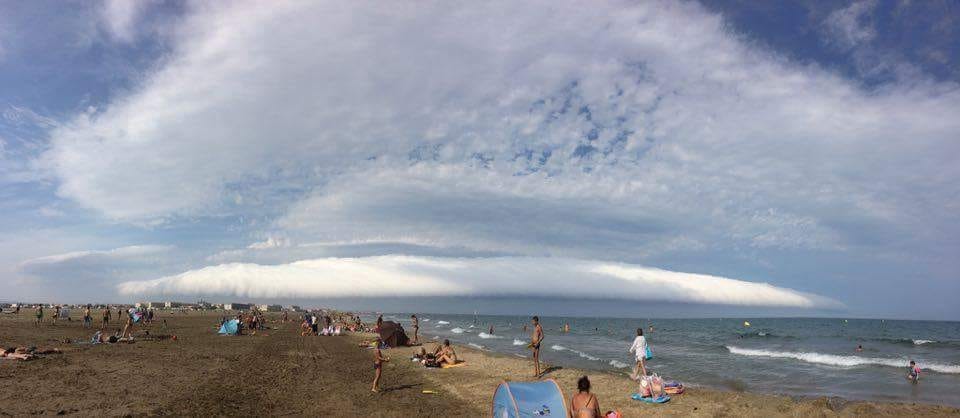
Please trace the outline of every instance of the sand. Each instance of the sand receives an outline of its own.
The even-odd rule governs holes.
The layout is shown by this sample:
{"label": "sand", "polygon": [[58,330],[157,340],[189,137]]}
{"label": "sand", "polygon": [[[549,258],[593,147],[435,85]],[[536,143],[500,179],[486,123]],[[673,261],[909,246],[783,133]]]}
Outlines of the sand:
{"label": "sand", "polygon": [[[299,337],[295,323],[277,323],[278,316],[271,315],[270,329],[246,336],[226,337],[215,335],[218,314],[163,314],[158,318],[168,320],[165,328],[159,321],[150,328],[152,335],[176,335],[178,339],[138,340],[134,344],[94,345],[61,342],[66,338],[84,341],[93,333],[78,321],[33,327],[32,310],[16,315],[0,314],[0,346],[34,345],[60,348],[63,352],[32,361],[0,360],[0,416],[42,415],[119,416],[166,415],[234,415],[385,416],[488,416],[493,389],[501,380],[530,380],[531,360],[488,353],[464,347],[457,348],[467,366],[450,369],[425,369],[408,360],[414,348],[383,350],[393,360],[385,366],[381,394],[370,393],[372,351],[357,347],[363,335],[336,337]],[[960,410],[943,406],[868,402],[847,402],[837,399],[793,399],[789,397],[718,391],[695,388],[663,405],[642,404],[627,398],[636,385],[622,375],[588,372],[603,409],[619,409],[626,416],[946,416],[960,416]],[[569,397],[577,379],[587,371],[551,367],[545,378],[556,379]],[[438,394],[422,394],[428,388]]]}

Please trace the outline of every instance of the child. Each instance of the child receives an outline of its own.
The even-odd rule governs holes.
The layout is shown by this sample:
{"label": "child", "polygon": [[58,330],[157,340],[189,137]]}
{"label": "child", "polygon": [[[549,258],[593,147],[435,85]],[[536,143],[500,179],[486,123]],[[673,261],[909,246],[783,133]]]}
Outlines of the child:
{"label": "child", "polygon": [[382,344],[381,338],[377,338],[376,343],[374,363],[375,376],[373,381],[372,388],[372,392],[379,392],[379,382],[382,372],[382,367],[384,362],[388,362],[389,358],[383,356],[380,348]]}
{"label": "child", "polygon": [[907,378],[909,380],[913,383],[918,383],[920,373],[920,369],[912,359],[909,363],[909,372]]}

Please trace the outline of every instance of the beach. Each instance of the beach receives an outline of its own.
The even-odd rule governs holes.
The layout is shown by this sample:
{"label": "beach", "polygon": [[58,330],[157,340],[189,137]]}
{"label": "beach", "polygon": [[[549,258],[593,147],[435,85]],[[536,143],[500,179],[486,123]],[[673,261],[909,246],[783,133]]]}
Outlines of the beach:
{"label": "beach", "polygon": [[[152,338],[141,337],[131,344],[85,344],[94,330],[83,328],[76,312],[72,321],[34,327],[31,309],[18,315],[0,314],[0,346],[32,345],[59,349],[63,352],[30,361],[0,360],[0,416],[36,415],[121,416],[166,415],[232,415],[395,416],[489,416],[492,392],[501,380],[530,380],[531,360],[460,346],[456,348],[466,365],[450,369],[426,369],[409,360],[414,347],[383,350],[391,359],[384,369],[381,394],[371,393],[372,352],[357,345],[371,334],[334,337],[299,336],[296,322],[280,323],[278,314],[268,314],[268,329],[244,336],[220,336],[215,333],[221,313],[173,313],[163,310],[150,328]],[[644,404],[628,399],[636,384],[619,374],[552,366],[543,378],[555,378],[569,400],[578,377],[588,373],[603,410],[616,409],[629,416],[960,416],[957,408],[924,404],[846,401],[836,398],[796,398],[774,395],[712,390],[691,386],[687,392],[662,405]]]}

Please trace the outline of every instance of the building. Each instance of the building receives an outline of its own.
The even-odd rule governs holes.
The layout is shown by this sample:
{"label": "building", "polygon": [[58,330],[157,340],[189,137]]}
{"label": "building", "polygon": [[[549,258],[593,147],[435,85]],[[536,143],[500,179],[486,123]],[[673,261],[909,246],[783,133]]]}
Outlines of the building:
{"label": "building", "polygon": [[248,303],[226,303],[222,305],[224,310],[230,310],[241,311],[250,310],[253,305]]}

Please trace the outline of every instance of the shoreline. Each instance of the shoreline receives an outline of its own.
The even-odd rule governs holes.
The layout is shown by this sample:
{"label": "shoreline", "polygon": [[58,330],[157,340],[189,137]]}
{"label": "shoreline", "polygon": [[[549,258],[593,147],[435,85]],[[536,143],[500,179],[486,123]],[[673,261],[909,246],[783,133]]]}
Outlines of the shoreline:
{"label": "shoreline", "polygon": [[[637,384],[623,373],[558,366],[547,362],[543,367],[546,371],[543,377],[556,380],[568,401],[575,392],[577,378],[584,375],[589,376],[603,412],[617,409],[626,416],[646,415],[659,416],[708,416],[729,415],[753,417],[813,415],[818,416],[874,416],[883,415],[906,416],[960,416],[960,408],[937,404],[847,399],[839,396],[810,396],[779,394],[751,391],[734,391],[700,385],[695,382],[683,382],[687,390],[684,394],[671,396],[671,401],[664,404],[648,404],[632,400],[628,396],[637,390]],[[479,408],[488,407],[494,389],[502,380],[519,381],[535,380],[532,375],[532,359],[452,343],[460,357],[466,362],[466,366],[449,369],[430,369],[418,367],[424,375],[432,378],[446,391],[456,394],[469,404]],[[384,350],[392,358],[408,359],[417,347],[403,347]],[[431,348],[434,340],[427,340],[424,347]]]}

